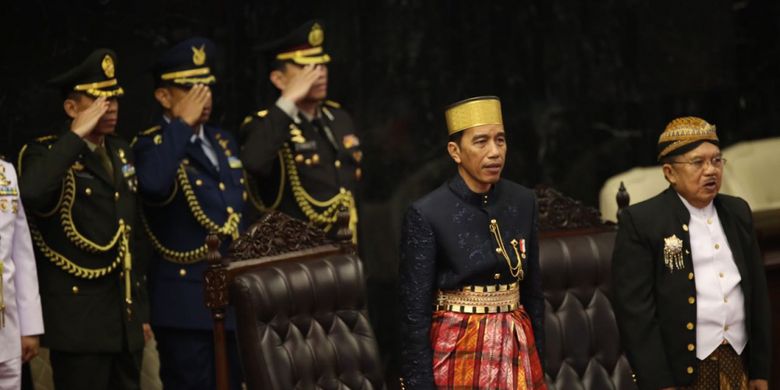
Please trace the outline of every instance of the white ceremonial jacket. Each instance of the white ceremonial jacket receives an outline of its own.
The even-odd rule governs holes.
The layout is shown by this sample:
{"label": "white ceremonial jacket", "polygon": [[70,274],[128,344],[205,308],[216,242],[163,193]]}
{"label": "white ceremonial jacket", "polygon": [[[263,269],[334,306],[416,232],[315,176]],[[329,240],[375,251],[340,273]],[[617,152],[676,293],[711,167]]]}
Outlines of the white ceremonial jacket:
{"label": "white ceremonial jacket", "polygon": [[15,170],[10,163],[0,160],[0,262],[2,262],[2,298],[1,302],[5,307],[4,313],[0,312],[4,318],[0,320],[4,325],[0,330],[0,363],[19,357],[21,353],[21,336],[40,335],[44,331],[35,259],[29,230],[26,217],[19,194],[18,182]]}

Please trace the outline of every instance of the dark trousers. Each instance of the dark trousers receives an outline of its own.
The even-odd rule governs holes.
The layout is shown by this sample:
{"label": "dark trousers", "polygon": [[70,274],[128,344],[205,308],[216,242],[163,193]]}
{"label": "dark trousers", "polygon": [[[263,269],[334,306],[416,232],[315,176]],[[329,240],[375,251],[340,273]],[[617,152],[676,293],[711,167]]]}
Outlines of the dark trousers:
{"label": "dark trousers", "polygon": [[140,390],[140,375],[143,350],[131,352],[127,351],[116,353],[75,353],[51,350],[50,357],[53,374],[53,381],[56,390]]}
{"label": "dark trousers", "polygon": [[[160,377],[165,389],[188,390],[212,390],[216,388],[213,332],[205,330],[196,330],[155,327],[154,330],[160,362]],[[226,332],[227,353],[229,361],[230,379],[230,388],[240,390],[243,379],[234,332]]]}

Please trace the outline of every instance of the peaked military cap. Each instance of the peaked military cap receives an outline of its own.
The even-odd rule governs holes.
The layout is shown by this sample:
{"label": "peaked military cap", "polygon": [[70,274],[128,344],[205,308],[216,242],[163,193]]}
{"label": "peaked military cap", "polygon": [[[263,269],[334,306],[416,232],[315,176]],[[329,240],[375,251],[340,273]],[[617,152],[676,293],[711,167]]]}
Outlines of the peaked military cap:
{"label": "peaked military cap", "polygon": [[325,36],[322,22],[318,20],[311,20],[306,22],[285,36],[273,41],[256,46],[254,50],[265,52],[268,54],[270,60],[291,61],[299,65],[318,64],[324,64],[330,62],[330,56],[325,52],[324,47]]}
{"label": "peaked military cap", "polygon": [[448,129],[448,135],[452,135],[466,129],[482,125],[494,124],[503,125],[500,99],[495,96],[480,96],[463,100],[452,104],[445,109],[445,117]]}
{"label": "peaked military cap", "polygon": [[211,65],[215,54],[215,45],[211,40],[200,37],[193,37],[177,44],[169,49],[160,56],[154,66],[153,71],[156,84],[164,84],[188,87],[197,84],[211,85],[216,83],[216,78],[212,73]]}
{"label": "peaked military cap", "polygon": [[97,49],[90,54],[81,64],[50,80],[49,84],[59,87],[65,95],[71,92],[81,92],[96,98],[101,96],[110,97],[122,96],[124,92],[123,88],[120,86],[116,77],[116,54],[111,49]]}
{"label": "peaked military cap", "polygon": [[716,126],[711,124],[700,117],[685,117],[677,118],[668,123],[665,129],[659,137],[658,144],[658,160],[660,161],[666,157],[683,154],[694,149],[704,142],[710,142],[719,147],[719,140],[716,133]]}

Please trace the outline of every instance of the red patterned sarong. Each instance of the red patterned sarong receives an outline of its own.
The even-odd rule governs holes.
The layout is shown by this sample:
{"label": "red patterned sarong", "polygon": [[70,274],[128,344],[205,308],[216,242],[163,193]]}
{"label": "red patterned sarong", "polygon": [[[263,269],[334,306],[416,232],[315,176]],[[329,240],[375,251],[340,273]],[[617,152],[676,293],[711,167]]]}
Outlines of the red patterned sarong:
{"label": "red patterned sarong", "polygon": [[433,350],[433,370],[435,383],[438,388],[451,390],[480,389],[515,390],[513,389],[543,390],[547,389],[536,348],[530,318],[522,307],[511,312],[488,314],[468,314],[446,311],[434,311],[430,336]]}

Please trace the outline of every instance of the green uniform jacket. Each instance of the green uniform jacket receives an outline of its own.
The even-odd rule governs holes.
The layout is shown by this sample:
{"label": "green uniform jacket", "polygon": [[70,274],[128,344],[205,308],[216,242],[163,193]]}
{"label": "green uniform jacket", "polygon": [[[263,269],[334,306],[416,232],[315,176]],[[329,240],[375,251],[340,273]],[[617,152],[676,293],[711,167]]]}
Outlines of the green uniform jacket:
{"label": "green uniform jacket", "polygon": [[[35,248],[45,328],[42,344],[54,350],[81,353],[110,353],[143,348],[142,322],[148,322],[148,299],[146,295],[145,265],[143,259],[126,257],[133,252],[136,215],[136,182],[131,147],[118,136],[105,136],[105,145],[113,165],[113,181],[97,155],[90,150],[85,142],[72,132],[68,131],[59,137],[42,137],[23,147],[19,157],[20,186],[23,203],[31,211],[30,226]],[[126,304],[126,262],[131,259],[132,263],[130,290],[132,304]]]}
{"label": "green uniform jacket", "polygon": [[[615,313],[622,341],[640,389],[657,389],[669,386],[688,386],[695,377],[698,367],[695,349],[696,343],[696,276],[691,255],[691,245],[688,230],[690,214],[672,187],[648,200],[629,207],[621,213],[612,262]],[[741,286],[744,296],[746,328],[749,342],[742,354],[746,357],[749,379],[769,379],[771,353],[770,330],[770,311],[764,267],[753,227],[752,214],[748,204],[740,198],[719,194],[713,201],[741,277]],[[670,271],[664,263],[664,239],[673,235],[682,240],[683,268]]]}
{"label": "green uniform jacket", "polygon": [[268,209],[276,209],[296,218],[312,222],[327,232],[336,220],[338,208],[343,205],[351,211],[350,226],[356,234],[359,185],[362,175],[361,163],[363,154],[358,136],[350,115],[335,103],[327,100],[320,108],[322,126],[328,128],[332,138],[299,113],[298,124],[276,105],[247,118],[240,130],[241,158],[245,168],[250,175],[250,201],[261,213]]}

